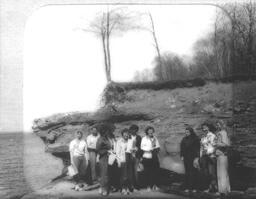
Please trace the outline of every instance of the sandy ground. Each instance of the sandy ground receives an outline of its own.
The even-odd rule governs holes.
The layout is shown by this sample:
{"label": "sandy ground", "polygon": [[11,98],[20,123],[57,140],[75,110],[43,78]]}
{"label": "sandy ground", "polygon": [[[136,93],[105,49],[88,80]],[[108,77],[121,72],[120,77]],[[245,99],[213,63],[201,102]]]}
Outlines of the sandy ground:
{"label": "sandy ground", "polygon": [[67,181],[62,181],[52,184],[50,184],[39,190],[26,195],[21,199],[58,199],[87,198],[155,198],[186,199],[187,197],[175,195],[176,194],[170,194],[159,192],[153,192],[155,191],[149,192],[146,189],[138,191],[126,196],[121,195],[119,192],[115,193],[111,193],[109,196],[105,197],[100,196],[98,192],[98,189],[89,191],[76,191],[71,188],[75,185],[71,182]]}

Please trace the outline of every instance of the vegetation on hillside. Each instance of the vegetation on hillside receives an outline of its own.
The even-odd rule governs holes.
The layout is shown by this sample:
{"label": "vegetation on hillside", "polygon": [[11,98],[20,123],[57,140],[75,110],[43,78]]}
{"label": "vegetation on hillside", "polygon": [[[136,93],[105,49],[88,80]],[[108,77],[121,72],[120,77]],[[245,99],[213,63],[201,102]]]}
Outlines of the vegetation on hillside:
{"label": "vegetation on hillside", "polygon": [[154,76],[152,76],[148,70],[137,72],[134,78],[137,81],[154,80],[162,81],[197,78],[212,78],[217,79],[240,74],[249,76],[255,74],[256,70],[256,1],[243,1],[245,2],[236,3],[236,2],[218,5],[221,7],[216,14],[215,21],[212,25],[212,31],[207,35],[200,39],[194,44],[193,51],[193,55],[192,59],[188,61],[187,59],[171,52],[165,52],[161,57],[157,56],[154,61],[155,65],[153,71]]}

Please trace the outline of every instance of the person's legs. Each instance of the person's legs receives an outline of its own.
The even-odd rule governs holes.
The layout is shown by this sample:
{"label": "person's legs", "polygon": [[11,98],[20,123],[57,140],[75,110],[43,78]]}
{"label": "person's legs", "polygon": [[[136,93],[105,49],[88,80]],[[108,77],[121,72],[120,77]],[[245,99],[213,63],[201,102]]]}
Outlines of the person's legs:
{"label": "person's legs", "polygon": [[[156,188],[159,186],[159,173],[160,165],[158,157],[156,157],[152,159],[152,173],[151,180],[152,186],[153,186]],[[158,186],[156,187],[154,186]]]}
{"label": "person's legs", "polygon": [[217,157],[217,175],[218,187],[218,191],[221,193],[226,194],[230,192],[230,186],[228,170],[228,159],[226,155],[221,155]]}
{"label": "person's legs", "polygon": [[218,191],[217,190],[217,175],[216,171],[217,167],[216,163],[217,165],[216,157],[209,157],[208,166],[210,178],[210,190],[214,192]]}
{"label": "person's legs", "polygon": [[210,182],[209,165],[208,167],[209,163],[209,157],[207,155],[203,155],[200,159],[200,163],[201,171],[203,175],[202,178],[203,176],[202,182],[203,180],[202,187],[205,188],[207,187],[208,190]]}
{"label": "person's legs", "polygon": [[155,163],[156,162],[152,159],[148,159],[148,168],[149,172],[148,170],[149,179],[148,177],[149,181],[148,183],[150,188],[152,189],[155,184],[157,184],[157,171]]}
{"label": "person's legs", "polygon": [[84,156],[80,156],[82,157],[79,157],[80,161],[79,167],[79,171],[81,179],[81,180],[85,180],[85,179],[87,168],[88,164],[87,166],[87,161],[85,157]]}
{"label": "person's legs", "polygon": [[140,160],[138,158],[134,158],[133,170],[134,174],[134,182],[133,186],[137,189],[141,188],[140,187],[139,184],[138,169],[137,171]]}
{"label": "person's legs", "polygon": [[118,167],[117,161],[116,161],[112,164],[114,165],[108,165],[109,179],[109,187],[110,187],[115,190],[119,190],[120,188],[120,169]]}
{"label": "person's legs", "polygon": [[150,187],[150,174],[151,170],[150,159],[143,158],[143,161],[142,161],[144,168],[144,180],[146,187]]}
{"label": "person's legs", "polygon": [[184,164],[185,172],[184,185],[183,185],[185,190],[188,189],[189,189],[189,174],[190,170],[189,165],[189,161],[186,159],[184,159]]}
{"label": "person's legs", "polygon": [[90,167],[92,182],[95,182],[97,180],[96,169],[96,152],[94,151],[90,151],[89,153]]}
{"label": "person's legs", "polygon": [[79,157],[75,156],[73,156],[73,165],[74,169],[78,172],[74,177],[75,182],[78,182],[80,178],[80,170],[79,172],[80,162]]}
{"label": "person's legs", "polygon": [[104,156],[99,159],[100,173],[100,185],[103,193],[108,193],[109,189],[109,185],[108,182],[109,184],[108,171],[108,157],[106,156]]}
{"label": "person's legs", "polygon": [[126,194],[127,193],[128,185],[128,170],[127,163],[123,162],[122,164],[121,162],[120,175],[120,187],[122,191],[122,194]]}
{"label": "person's legs", "polygon": [[128,153],[126,153],[126,164],[127,176],[127,180],[128,186],[131,192],[132,190],[133,192],[134,184],[134,162],[133,162],[134,160],[132,156],[132,154]]}

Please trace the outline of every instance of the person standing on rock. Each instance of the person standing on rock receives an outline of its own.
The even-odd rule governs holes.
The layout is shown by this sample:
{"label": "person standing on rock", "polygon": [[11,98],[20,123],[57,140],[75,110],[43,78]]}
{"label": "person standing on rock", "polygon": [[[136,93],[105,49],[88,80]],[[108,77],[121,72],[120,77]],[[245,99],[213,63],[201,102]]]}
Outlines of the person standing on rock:
{"label": "person standing on rock", "polygon": [[216,123],[217,129],[217,145],[216,143],[217,148],[216,152],[217,158],[217,173],[218,185],[218,189],[219,193],[224,194],[228,194],[230,191],[230,184],[228,170],[228,163],[227,150],[230,145],[230,140],[228,136],[227,132],[225,129],[225,125],[224,121],[221,120]]}
{"label": "person standing on rock", "polygon": [[129,138],[126,153],[126,158],[128,169],[128,178],[131,185],[131,190],[129,191],[133,191],[134,187],[136,189],[139,189],[140,188],[138,180],[138,166],[141,160],[142,154],[143,153],[141,149],[141,136],[137,135],[139,128],[138,126],[133,124],[133,125],[130,126],[129,131]]}
{"label": "person standing on rock", "polygon": [[96,150],[96,145],[97,141],[100,136],[97,131],[96,127],[94,125],[91,129],[91,134],[87,136],[87,140],[86,138],[88,148],[89,156],[89,162],[91,174],[91,179],[93,184],[96,183],[97,179],[96,166],[96,159],[97,155]]}
{"label": "person standing on rock", "polygon": [[217,187],[217,182],[216,163],[217,163],[216,158],[216,143],[217,139],[216,135],[209,130],[209,126],[208,124],[204,124],[203,123],[202,128],[204,134],[201,139],[200,142],[200,161],[201,169],[204,175],[204,176],[208,178],[207,183],[209,186],[207,190],[204,191],[206,192],[215,192],[218,190]]}
{"label": "person standing on rock", "polygon": [[200,149],[200,141],[198,137],[195,133],[192,127],[186,127],[185,131],[186,135],[185,136],[182,140],[180,146],[180,154],[182,161],[183,159],[185,170],[185,179],[184,184],[185,192],[189,192],[191,189],[194,193],[198,188],[198,178],[197,180],[198,174],[197,176],[198,171],[196,167],[195,169],[194,162],[194,160],[199,157]]}
{"label": "person standing on rock", "polygon": [[88,164],[88,156],[87,145],[85,141],[85,140],[82,139],[83,135],[84,134],[80,131],[77,131],[76,134],[76,138],[70,142],[69,148],[70,154],[70,158],[71,164],[73,167],[76,173],[79,173],[75,176],[74,177],[77,182],[85,178],[87,166]]}
{"label": "person standing on rock", "polygon": [[102,124],[97,127],[99,128],[97,128],[100,134],[100,136],[96,144],[96,150],[99,155],[100,178],[100,189],[99,191],[102,196],[107,196],[109,193],[109,173],[108,169],[109,155],[113,152],[114,148],[114,144],[112,138],[112,136],[110,136],[113,132],[115,130],[115,126],[112,124],[107,124]]}
{"label": "person standing on rock", "polygon": [[144,167],[144,173],[145,181],[147,188],[148,191],[151,191],[153,189],[157,190],[158,188],[158,177],[160,165],[159,163],[158,154],[160,150],[160,147],[158,139],[154,136],[155,129],[153,127],[149,126],[145,129],[145,134],[146,134],[142,139],[141,144],[141,148],[143,152],[143,158],[142,162]]}

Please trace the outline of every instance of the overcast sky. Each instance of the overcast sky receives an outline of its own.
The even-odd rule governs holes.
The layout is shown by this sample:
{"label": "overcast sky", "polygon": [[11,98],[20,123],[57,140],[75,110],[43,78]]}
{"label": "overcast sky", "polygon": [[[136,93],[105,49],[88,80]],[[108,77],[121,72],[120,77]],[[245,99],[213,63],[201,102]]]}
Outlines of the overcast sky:
{"label": "overcast sky", "polygon": [[[23,92],[24,104],[24,124],[25,130],[30,130],[33,119],[50,115],[54,113],[76,111],[95,111],[99,104],[100,95],[106,83],[104,71],[104,63],[101,44],[99,38],[92,34],[83,32],[78,28],[85,26],[95,17],[96,13],[106,10],[106,6],[84,5],[82,6],[52,6],[44,7],[38,10],[31,16],[26,24],[24,50],[24,88]],[[161,52],[172,52],[182,55],[191,55],[194,42],[205,35],[211,30],[216,10],[214,6],[200,6],[196,5],[186,6],[171,5],[153,6],[127,6],[128,10],[142,12],[151,12],[154,21]],[[132,81],[136,71],[140,71],[146,68],[152,68],[154,58],[156,54],[153,44],[152,36],[146,31],[131,31],[111,38],[112,77],[114,81]],[[142,24],[149,24],[148,18],[144,18]]]}

